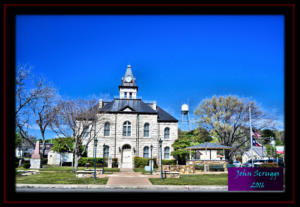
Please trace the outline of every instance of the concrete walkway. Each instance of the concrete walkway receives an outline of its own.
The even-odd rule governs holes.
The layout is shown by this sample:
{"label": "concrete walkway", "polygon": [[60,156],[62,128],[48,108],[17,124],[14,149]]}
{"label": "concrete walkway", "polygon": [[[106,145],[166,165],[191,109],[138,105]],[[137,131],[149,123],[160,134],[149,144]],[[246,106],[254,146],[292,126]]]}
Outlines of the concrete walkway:
{"label": "concrete walkway", "polygon": [[[144,175],[140,173],[135,172],[134,173],[132,169],[126,169],[122,168],[121,171],[107,176],[108,178],[107,186],[148,186],[153,184],[147,179],[151,176]],[[158,177],[153,175],[150,177]]]}

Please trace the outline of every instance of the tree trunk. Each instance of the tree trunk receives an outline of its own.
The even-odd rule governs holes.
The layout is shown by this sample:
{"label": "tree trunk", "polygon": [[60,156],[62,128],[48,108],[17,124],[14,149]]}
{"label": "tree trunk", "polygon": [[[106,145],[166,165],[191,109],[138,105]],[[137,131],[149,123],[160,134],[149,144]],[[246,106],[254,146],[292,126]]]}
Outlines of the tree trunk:
{"label": "tree trunk", "polygon": [[75,159],[74,162],[75,160],[74,165],[73,171],[76,172],[78,168],[78,162],[80,158],[80,156],[78,156],[77,152],[75,155]]}
{"label": "tree trunk", "polygon": [[225,150],[225,160],[227,160],[230,164],[233,160],[233,153],[229,153],[231,152],[227,150]]}

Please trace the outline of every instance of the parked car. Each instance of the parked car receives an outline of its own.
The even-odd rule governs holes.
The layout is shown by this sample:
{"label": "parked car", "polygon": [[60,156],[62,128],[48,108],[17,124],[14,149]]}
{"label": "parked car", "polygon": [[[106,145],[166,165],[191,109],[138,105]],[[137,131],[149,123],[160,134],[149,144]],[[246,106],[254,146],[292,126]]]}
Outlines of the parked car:
{"label": "parked car", "polygon": [[241,167],[241,162],[237,161],[233,161],[233,163],[232,164],[236,167]]}

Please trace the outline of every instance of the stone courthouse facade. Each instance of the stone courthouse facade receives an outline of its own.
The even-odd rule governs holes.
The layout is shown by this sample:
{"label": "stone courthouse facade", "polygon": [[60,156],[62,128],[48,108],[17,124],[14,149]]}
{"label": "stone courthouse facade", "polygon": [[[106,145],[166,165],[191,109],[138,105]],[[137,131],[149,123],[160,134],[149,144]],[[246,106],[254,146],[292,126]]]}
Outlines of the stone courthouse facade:
{"label": "stone courthouse facade", "polygon": [[[163,139],[162,146],[162,155],[163,159],[172,159],[171,151],[173,150],[172,145],[178,137],[178,120],[158,106],[155,101],[151,103],[146,103],[137,97],[138,87],[136,84],[136,80],[132,73],[131,66],[128,64],[126,72],[119,87],[119,97],[109,102],[99,99],[98,122],[97,124],[99,128],[97,137],[98,141],[97,149],[96,153],[98,157],[103,157],[103,144],[105,144],[104,153],[110,162],[114,158],[118,158],[118,168],[134,168],[133,160],[135,156],[147,158],[150,158],[151,150],[151,145],[153,146],[152,157],[160,161],[160,154],[159,139]],[[90,142],[88,149],[88,157],[94,157],[94,142]]]}

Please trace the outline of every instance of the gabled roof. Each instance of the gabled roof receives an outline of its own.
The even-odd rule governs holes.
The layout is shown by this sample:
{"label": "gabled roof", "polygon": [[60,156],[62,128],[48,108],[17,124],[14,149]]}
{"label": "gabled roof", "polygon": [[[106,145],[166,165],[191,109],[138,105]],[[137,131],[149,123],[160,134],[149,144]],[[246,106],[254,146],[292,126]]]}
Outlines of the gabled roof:
{"label": "gabled roof", "polygon": [[151,113],[155,114],[158,113],[149,106],[139,99],[114,99],[112,102],[105,104],[103,108],[99,111],[102,112],[120,112],[127,107],[128,107],[135,111],[133,112],[142,113]]}
{"label": "gabled roof", "polygon": [[158,106],[157,106],[155,111],[152,107],[151,104],[147,104],[145,103],[140,99],[114,99],[113,101],[109,102],[104,102],[103,108],[98,112],[103,113],[122,113],[124,109],[128,108],[132,109],[132,112],[126,111],[125,112],[126,113],[130,113],[149,114],[157,114],[158,116],[158,122],[177,122],[179,121],[175,118]]}
{"label": "gabled roof", "polygon": [[206,142],[204,143],[193,146],[185,148],[187,149],[231,149],[232,147],[227,146],[214,143]]}
{"label": "gabled roof", "polygon": [[158,120],[160,122],[178,122],[178,120],[176,119],[168,113],[158,106],[157,105]]}

